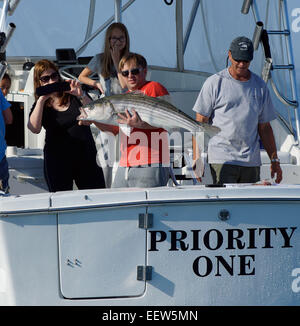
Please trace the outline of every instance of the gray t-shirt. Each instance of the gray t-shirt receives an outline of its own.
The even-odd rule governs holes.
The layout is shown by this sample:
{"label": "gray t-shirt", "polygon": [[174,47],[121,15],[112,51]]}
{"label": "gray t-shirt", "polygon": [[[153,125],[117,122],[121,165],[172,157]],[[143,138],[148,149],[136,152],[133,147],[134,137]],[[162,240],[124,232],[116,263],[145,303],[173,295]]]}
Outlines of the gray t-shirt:
{"label": "gray t-shirt", "polygon": [[266,84],[259,76],[252,72],[249,80],[244,82],[234,79],[226,68],[220,72],[209,77],[205,82],[194,105],[193,110],[206,117],[210,117],[210,122],[221,129],[219,133],[210,139],[208,146],[208,159],[209,163],[230,164],[244,166],[261,166],[259,138],[258,131],[258,124],[268,122],[276,118],[275,110],[271,100],[269,91]]}
{"label": "gray t-shirt", "polygon": [[122,93],[122,89],[118,79],[117,73],[114,66],[112,68],[112,73],[110,77],[105,79],[103,77],[101,74],[102,68],[102,61],[103,53],[99,53],[101,54],[97,54],[92,58],[87,67],[92,71],[98,74],[100,84],[105,92],[105,96],[109,96],[114,94],[118,94]]}

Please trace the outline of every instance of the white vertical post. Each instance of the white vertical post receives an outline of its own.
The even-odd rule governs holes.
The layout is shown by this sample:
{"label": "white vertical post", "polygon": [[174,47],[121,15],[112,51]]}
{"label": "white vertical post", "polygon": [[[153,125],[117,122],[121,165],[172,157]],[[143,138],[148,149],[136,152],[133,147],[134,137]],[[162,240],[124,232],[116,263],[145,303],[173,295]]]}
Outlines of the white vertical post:
{"label": "white vertical post", "polygon": [[[295,69],[290,70],[291,86],[292,96],[294,100],[298,102],[297,84],[296,80],[296,74]],[[292,46],[291,40],[291,36],[289,33],[285,38],[287,43],[287,47],[288,51],[287,50],[288,63],[294,65],[293,49]],[[284,25],[286,30],[290,31],[290,29],[288,17],[288,11],[287,4],[286,0],[281,0],[281,5],[283,6],[284,12],[283,18],[284,20]],[[296,127],[297,137],[298,147],[300,143],[300,128],[298,111],[299,109],[299,102],[298,105],[294,110],[295,114],[295,121]]]}
{"label": "white vertical post", "polygon": [[9,5],[8,0],[4,0],[4,1],[1,13],[0,22],[0,32],[4,32],[5,34],[6,30],[6,19],[9,7]]}

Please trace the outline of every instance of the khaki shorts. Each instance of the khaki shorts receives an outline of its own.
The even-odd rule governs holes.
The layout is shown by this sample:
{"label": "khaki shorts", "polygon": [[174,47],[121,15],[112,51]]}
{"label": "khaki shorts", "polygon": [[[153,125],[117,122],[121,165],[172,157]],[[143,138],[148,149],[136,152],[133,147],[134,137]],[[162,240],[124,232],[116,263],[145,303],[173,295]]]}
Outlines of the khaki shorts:
{"label": "khaki shorts", "polygon": [[238,183],[257,183],[260,179],[260,167],[248,167],[236,165],[226,164],[210,164],[210,168],[214,184]]}

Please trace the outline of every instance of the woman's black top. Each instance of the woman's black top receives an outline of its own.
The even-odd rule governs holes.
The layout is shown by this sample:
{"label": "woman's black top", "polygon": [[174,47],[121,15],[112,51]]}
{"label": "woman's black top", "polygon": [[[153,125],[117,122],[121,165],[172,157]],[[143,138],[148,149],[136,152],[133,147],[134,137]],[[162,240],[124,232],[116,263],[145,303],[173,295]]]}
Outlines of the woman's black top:
{"label": "woman's black top", "polygon": [[[70,95],[70,104],[67,110],[63,111],[57,111],[51,107],[45,106],[43,111],[42,122],[42,126],[46,129],[44,152],[44,156],[45,164],[44,164],[46,180],[50,191],[69,190],[72,186],[72,180],[75,181],[79,189],[96,188],[101,188],[105,187],[102,170],[96,163],[96,156],[97,152],[94,140],[89,126],[79,126],[77,118],[80,114],[80,110],[81,104],[77,97]],[[36,104],[34,104],[30,113],[31,114]]]}

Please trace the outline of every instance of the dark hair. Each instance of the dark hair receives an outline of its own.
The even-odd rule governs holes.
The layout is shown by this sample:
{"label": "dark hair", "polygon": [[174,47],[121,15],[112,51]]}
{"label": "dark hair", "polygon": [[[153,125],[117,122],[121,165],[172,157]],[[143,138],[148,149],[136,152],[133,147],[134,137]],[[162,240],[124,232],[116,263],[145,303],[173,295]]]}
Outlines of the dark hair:
{"label": "dark hair", "polygon": [[3,79],[1,80],[6,79],[11,83],[11,78],[8,73],[5,73],[2,78]]}

